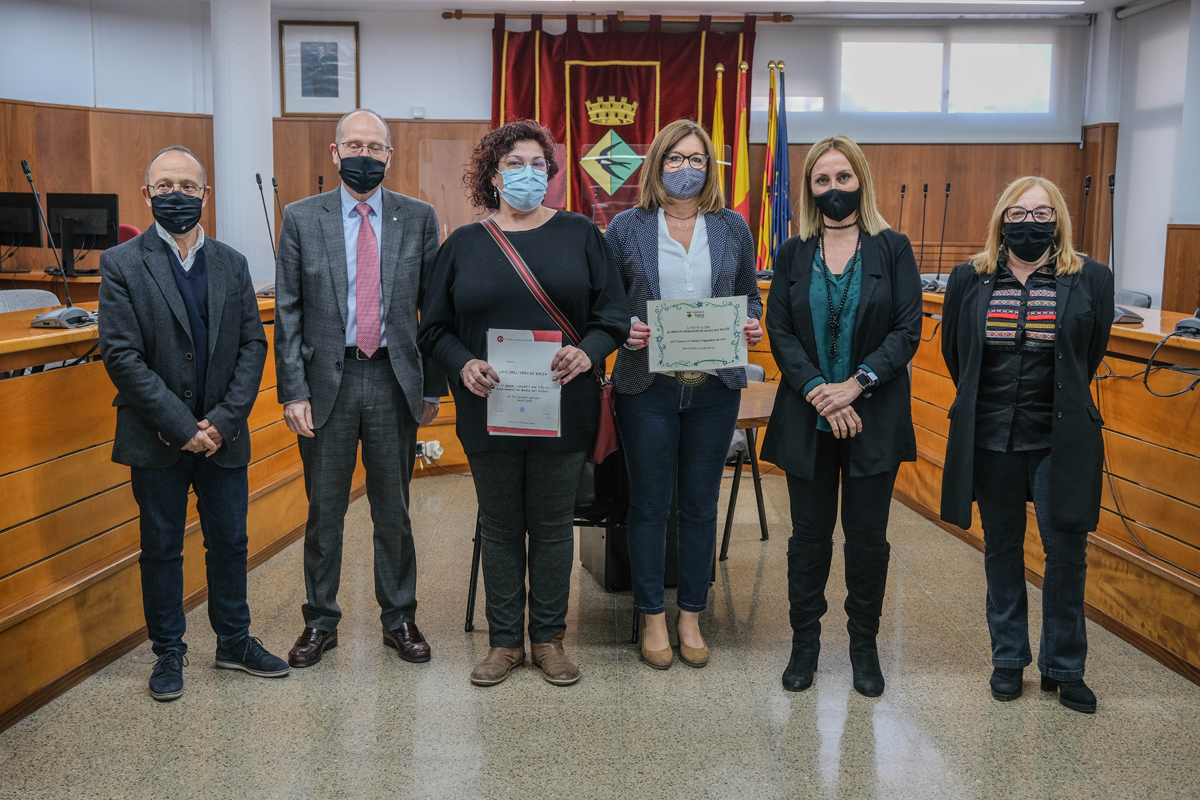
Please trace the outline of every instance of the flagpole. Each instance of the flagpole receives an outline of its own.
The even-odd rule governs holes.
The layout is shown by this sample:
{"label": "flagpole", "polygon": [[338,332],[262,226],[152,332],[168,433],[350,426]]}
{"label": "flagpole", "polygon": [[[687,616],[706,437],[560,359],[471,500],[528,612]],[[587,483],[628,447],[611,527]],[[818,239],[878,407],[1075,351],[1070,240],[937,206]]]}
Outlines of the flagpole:
{"label": "flagpole", "polygon": [[713,109],[713,119],[711,127],[712,139],[714,147],[713,158],[716,162],[716,174],[723,194],[726,188],[725,177],[725,144],[723,98],[723,77],[725,70],[723,64],[718,63],[715,68],[717,76],[716,81],[716,91]]}
{"label": "flagpole", "polygon": [[760,223],[758,231],[758,242],[756,262],[756,269],[760,271],[770,269],[771,253],[772,214],[774,197],[773,192],[775,144],[775,128],[777,123],[776,62],[770,60],[768,67],[770,74],[769,79],[767,137],[763,177],[763,188],[760,207]]}

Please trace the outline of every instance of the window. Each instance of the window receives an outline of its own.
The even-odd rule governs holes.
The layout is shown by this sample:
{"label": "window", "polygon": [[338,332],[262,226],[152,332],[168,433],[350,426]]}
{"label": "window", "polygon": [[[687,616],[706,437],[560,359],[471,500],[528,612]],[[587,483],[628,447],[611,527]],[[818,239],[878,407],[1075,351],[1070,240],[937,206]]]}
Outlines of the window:
{"label": "window", "polygon": [[[819,96],[815,97],[807,96],[794,96],[790,95],[785,98],[785,111],[790,112],[819,112],[824,110],[824,98]],[[765,114],[768,110],[769,98],[765,96],[752,96],[751,101],[751,112]]]}
{"label": "window", "polygon": [[841,57],[841,110],[845,112],[941,112],[942,106],[943,44],[923,42],[843,42]]}
{"label": "window", "polygon": [[950,52],[949,113],[1048,113],[1051,82],[1052,44],[953,43]]}

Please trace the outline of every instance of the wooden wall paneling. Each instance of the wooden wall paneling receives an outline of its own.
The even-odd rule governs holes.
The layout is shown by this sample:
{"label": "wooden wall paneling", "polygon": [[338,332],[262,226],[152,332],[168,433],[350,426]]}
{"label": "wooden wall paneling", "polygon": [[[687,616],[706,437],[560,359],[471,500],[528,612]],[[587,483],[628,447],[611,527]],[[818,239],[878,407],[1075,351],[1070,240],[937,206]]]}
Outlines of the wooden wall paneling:
{"label": "wooden wall paneling", "polygon": [[97,564],[131,547],[139,547],[140,537],[139,520],[135,518],[124,524],[85,539],[61,552],[0,579],[0,618],[7,616],[5,609],[79,573],[94,569]]}
{"label": "wooden wall paneling", "polygon": [[912,404],[912,413],[914,424],[936,433],[944,438],[948,438],[950,421],[945,410],[914,397]]}
{"label": "wooden wall paneling", "polygon": [[1200,507],[1200,481],[1196,477],[1200,472],[1200,458],[1169,448],[1159,446],[1105,429],[1104,440],[1108,469],[1113,475],[1142,485],[1151,486],[1158,492]]}
{"label": "wooden wall paneling", "polygon": [[1099,525],[1095,535],[1114,542],[1130,550],[1144,552],[1147,558],[1158,558],[1165,559],[1190,571],[1200,573],[1200,550],[1184,542],[1149,528],[1136,521],[1127,518],[1123,521],[1118,514],[1102,506]]}
{"label": "wooden wall paneling", "polygon": [[[1112,208],[1108,190],[1108,176],[1115,173],[1118,131],[1116,122],[1084,126],[1081,171],[1078,193],[1082,194],[1083,176],[1092,175],[1092,185],[1088,200],[1086,227],[1076,238],[1082,250],[1098,261],[1108,264],[1112,231],[1110,221]],[[1075,225],[1082,225],[1081,216],[1074,216]]]}
{"label": "wooden wall paneling", "polygon": [[[1121,511],[1125,516],[1159,532],[1168,532],[1172,537],[1200,549],[1200,508],[1168,496],[1149,488],[1121,478],[1113,478],[1112,482]],[[1102,485],[1103,496],[1102,505],[1115,513],[1117,507],[1109,488],[1110,482],[1106,479]]]}
{"label": "wooden wall paneling", "polygon": [[[287,205],[317,193],[319,175],[324,177],[323,189],[327,192],[338,187],[340,182],[328,146],[334,139],[336,119],[299,117],[274,118],[274,176],[279,184],[280,202],[285,209]],[[272,212],[277,236],[282,222],[277,209]],[[269,180],[264,177],[265,189],[272,192]],[[273,200],[268,199],[274,208]]]}
{"label": "wooden wall paneling", "polygon": [[[36,182],[40,173],[37,142],[37,108],[34,104],[14,101],[0,101],[0,152],[4,157],[0,169],[0,191],[25,193],[29,192],[29,185],[20,166],[21,159],[28,160]],[[41,261],[42,250],[22,248],[4,262],[3,269],[7,271],[40,269],[46,266]],[[0,245],[7,251],[7,242],[0,241]]]}
{"label": "wooden wall paneling", "polygon": [[[57,509],[101,492],[129,479],[129,468],[111,461],[111,443],[107,442],[56,459],[0,476],[0,496],[6,500],[0,506],[0,542],[6,529],[23,521],[40,517]],[[0,575],[6,574],[4,567],[4,547],[0,544]]]}
{"label": "wooden wall paneling", "polygon": [[1164,310],[1193,315],[1200,306],[1200,225],[1168,224],[1161,306]]}
{"label": "wooden wall paneling", "polygon": [[956,391],[953,382],[947,377],[914,366],[912,370],[912,395],[940,408],[948,410],[955,399]]}
{"label": "wooden wall paneling", "polygon": [[44,201],[46,193],[89,193],[97,190],[93,188],[92,161],[92,121],[95,116],[92,110],[84,108],[40,106],[36,109],[36,138],[39,169],[34,176]]}

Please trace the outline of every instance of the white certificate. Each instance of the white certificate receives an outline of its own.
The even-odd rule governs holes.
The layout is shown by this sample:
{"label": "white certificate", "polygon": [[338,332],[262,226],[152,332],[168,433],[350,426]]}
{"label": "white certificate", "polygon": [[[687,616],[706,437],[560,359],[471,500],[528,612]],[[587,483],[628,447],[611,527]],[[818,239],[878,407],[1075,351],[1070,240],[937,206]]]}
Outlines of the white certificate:
{"label": "white certificate", "polygon": [[552,360],[562,345],[561,331],[489,329],[487,361],[499,375],[501,381],[491,391],[487,399],[487,431],[491,435],[560,437],[561,386],[553,380]]}
{"label": "white certificate", "polygon": [[747,365],[747,348],[744,329],[747,319],[747,296],[721,298],[650,301],[647,312],[651,336],[648,347],[650,372],[708,370]]}

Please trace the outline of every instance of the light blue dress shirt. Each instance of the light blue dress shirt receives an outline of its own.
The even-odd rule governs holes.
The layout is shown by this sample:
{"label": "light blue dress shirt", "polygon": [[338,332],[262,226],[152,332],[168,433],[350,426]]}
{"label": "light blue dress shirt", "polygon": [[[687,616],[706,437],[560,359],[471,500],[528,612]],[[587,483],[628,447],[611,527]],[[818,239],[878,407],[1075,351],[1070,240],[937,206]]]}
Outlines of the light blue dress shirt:
{"label": "light blue dress shirt", "polygon": [[[348,283],[347,304],[346,347],[357,346],[357,309],[356,288],[358,235],[362,219],[357,210],[358,201],[349,194],[344,185],[339,188],[343,213],[343,226]],[[371,209],[367,218],[376,235],[377,251],[382,259],[382,189],[378,189],[365,201]],[[383,317],[382,292],[382,280],[380,280],[380,318],[381,338],[380,347],[387,347],[386,329]],[[441,401],[439,397],[423,397],[426,402],[437,403]]]}
{"label": "light blue dress shirt", "polygon": [[[339,188],[343,212],[343,227],[348,278],[346,346],[351,347],[357,345],[356,286],[358,235],[362,218],[356,209],[360,201],[352,197],[343,185]],[[368,219],[375,233],[378,251],[381,258],[382,232],[382,190],[378,189],[365,201],[371,209]],[[380,281],[380,307],[381,347],[387,347],[386,333],[382,310],[382,281]]]}

